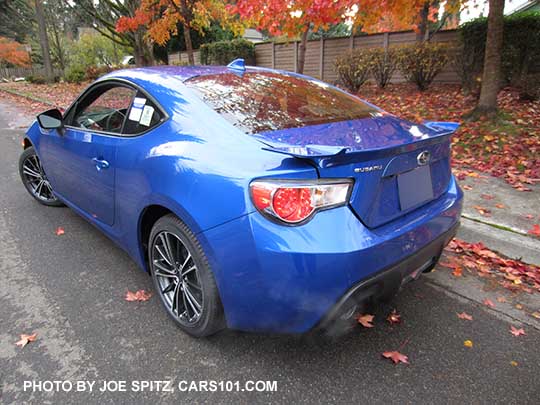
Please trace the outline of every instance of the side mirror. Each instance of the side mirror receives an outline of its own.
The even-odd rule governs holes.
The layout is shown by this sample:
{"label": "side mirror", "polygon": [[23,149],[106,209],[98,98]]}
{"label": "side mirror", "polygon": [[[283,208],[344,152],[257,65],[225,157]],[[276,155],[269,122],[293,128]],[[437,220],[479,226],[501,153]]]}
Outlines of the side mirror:
{"label": "side mirror", "polygon": [[50,129],[56,129],[60,130],[63,126],[63,120],[62,113],[57,109],[52,109],[42,113],[37,116],[37,120],[41,128],[49,130]]}

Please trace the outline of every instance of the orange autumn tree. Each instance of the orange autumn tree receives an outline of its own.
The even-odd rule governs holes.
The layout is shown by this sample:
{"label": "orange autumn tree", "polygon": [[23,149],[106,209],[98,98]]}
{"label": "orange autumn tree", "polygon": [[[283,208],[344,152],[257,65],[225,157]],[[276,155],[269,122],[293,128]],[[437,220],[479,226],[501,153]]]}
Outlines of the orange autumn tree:
{"label": "orange autumn tree", "polygon": [[306,45],[309,32],[328,28],[330,24],[335,24],[346,20],[345,14],[355,2],[346,0],[268,0],[264,2],[249,0],[230,1],[229,10],[251,25],[263,30],[267,30],[272,35],[285,35],[290,38],[300,38],[300,46],[298,52],[298,59],[297,69],[301,74],[304,68]]}
{"label": "orange autumn tree", "polygon": [[142,0],[140,6],[132,17],[122,17],[118,19],[116,27],[119,32],[135,31],[141,27],[146,27],[148,38],[162,46],[176,33],[179,25],[183,26],[186,50],[188,54],[189,63],[194,64],[193,48],[191,37],[191,29],[202,33],[204,29],[210,26],[212,20],[218,21],[224,26],[228,26],[236,32],[240,32],[242,28],[238,21],[234,21],[227,12],[224,1],[212,0]]}
{"label": "orange autumn tree", "polygon": [[[464,0],[448,0],[444,1],[434,0],[365,0],[356,3],[353,7],[355,12],[354,19],[355,26],[360,27],[364,32],[371,33],[414,29],[417,34],[417,40],[422,41],[430,38],[429,31],[429,23],[438,23],[437,30],[449,23],[455,25],[459,11],[468,3]],[[438,18],[442,6],[442,18]]]}
{"label": "orange autumn tree", "polygon": [[24,67],[29,66],[30,62],[30,56],[29,54],[20,43],[16,42],[4,37],[0,37],[0,65],[11,65]]}

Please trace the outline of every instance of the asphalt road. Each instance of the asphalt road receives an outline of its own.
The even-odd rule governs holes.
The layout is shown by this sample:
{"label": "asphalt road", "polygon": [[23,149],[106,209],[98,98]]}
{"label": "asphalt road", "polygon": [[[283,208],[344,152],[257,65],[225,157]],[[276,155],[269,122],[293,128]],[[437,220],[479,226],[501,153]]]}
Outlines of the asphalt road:
{"label": "asphalt road", "polygon": [[[300,337],[259,335],[225,331],[211,338],[198,340],[185,336],[167,317],[155,296],[143,303],[126,302],[123,298],[127,290],[152,289],[150,278],[136,267],[127,255],[92,226],[67,208],[49,208],[40,205],[28,195],[20,182],[17,167],[22,130],[8,128],[17,118],[12,109],[0,106],[0,394],[0,403],[181,403],[185,402],[284,403],[540,403],[540,331],[526,326],[527,336],[513,337],[509,332],[509,318],[498,315],[464,296],[448,293],[432,284],[429,277],[424,277],[408,286],[392,303],[402,315],[403,323],[392,327],[384,319],[389,307],[378,307],[374,329],[358,329],[339,339],[331,341]],[[240,389],[247,380],[276,381],[276,392],[183,392],[178,389],[179,381],[240,381]],[[92,392],[41,392],[24,389],[24,381],[97,381]],[[130,389],[132,381],[170,380],[176,388],[174,392],[134,391]],[[397,349],[405,342],[401,352],[409,356],[410,365],[395,365],[381,357],[381,352]],[[108,380],[127,382],[127,392],[100,392],[98,387]],[[21,349],[14,345],[20,333],[38,332],[38,340]],[[474,315],[472,323],[458,319],[456,313],[464,311]],[[56,237],[55,228],[63,226],[66,234]],[[463,347],[466,339],[473,340],[473,348]]]}

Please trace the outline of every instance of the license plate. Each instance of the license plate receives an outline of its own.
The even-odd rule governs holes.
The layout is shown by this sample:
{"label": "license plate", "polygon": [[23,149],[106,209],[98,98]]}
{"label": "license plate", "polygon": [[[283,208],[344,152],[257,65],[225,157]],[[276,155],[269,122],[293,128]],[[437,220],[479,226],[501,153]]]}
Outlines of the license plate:
{"label": "license plate", "polygon": [[428,201],[434,198],[430,168],[429,166],[423,166],[399,175],[397,176],[399,196],[401,210],[404,211]]}

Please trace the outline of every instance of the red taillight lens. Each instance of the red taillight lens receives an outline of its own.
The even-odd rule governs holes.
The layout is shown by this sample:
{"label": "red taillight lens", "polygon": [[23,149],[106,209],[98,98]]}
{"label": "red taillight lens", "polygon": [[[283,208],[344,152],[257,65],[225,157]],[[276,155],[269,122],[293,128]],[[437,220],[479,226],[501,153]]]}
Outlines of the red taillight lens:
{"label": "red taillight lens", "polygon": [[250,186],[253,203],[260,212],[290,224],[299,223],[307,219],[317,210],[342,205],[347,203],[352,181],[353,180],[327,180],[307,181],[303,180],[295,181],[254,181]]}
{"label": "red taillight lens", "polygon": [[303,220],[309,216],[314,210],[311,199],[311,193],[309,188],[279,188],[274,194],[272,205],[274,212],[282,219],[292,222],[298,222]]}

